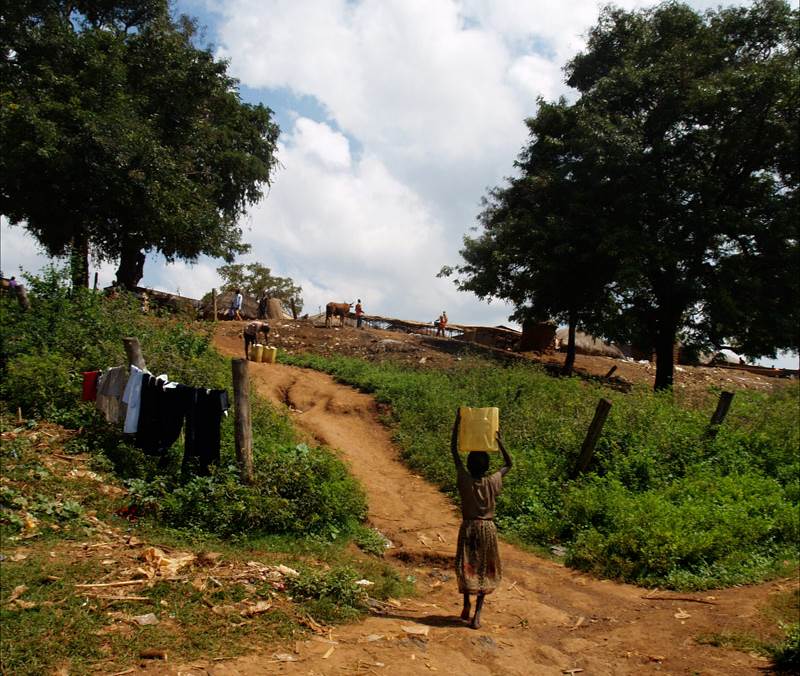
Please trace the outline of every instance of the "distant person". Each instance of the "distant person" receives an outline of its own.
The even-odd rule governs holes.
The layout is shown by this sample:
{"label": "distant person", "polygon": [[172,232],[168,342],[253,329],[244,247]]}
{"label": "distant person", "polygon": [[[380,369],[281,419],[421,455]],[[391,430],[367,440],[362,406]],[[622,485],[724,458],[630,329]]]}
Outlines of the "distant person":
{"label": "distant person", "polygon": [[13,290],[14,290],[18,287],[18,283],[14,275],[9,279],[8,283],[8,287]]}
{"label": "distant person", "polygon": [[264,344],[267,341],[270,330],[269,324],[265,321],[251,321],[246,326],[243,333],[244,341],[245,359],[249,358],[249,354],[250,346],[258,342],[258,334],[263,332],[264,340]]}
{"label": "distant person", "polygon": [[362,323],[363,309],[361,303],[361,299],[357,299],[357,302],[355,308],[355,313],[357,324],[357,328],[362,328]]}
{"label": "distant person", "polygon": [[455,564],[458,588],[463,597],[462,620],[469,621],[471,608],[470,595],[477,595],[475,611],[469,626],[475,629],[480,628],[480,617],[485,595],[493,592],[501,582],[502,574],[495,525],[493,520],[496,497],[502,490],[503,478],[512,467],[512,460],[502,442],[501,435],[497,431],[497,440],[505,463],[500,470],[488,476],[489,456],[485,451],[469,452],[465,469],[457,447],[460,411],[456,415],[451,436],[451,452],[456,467],[458,488],[461,500],[462,522],[459,530]]}
{"label": "distant person", "polygon": [[258,306],[258,319],[267,319],[267,313],[269,300],[269,296],[266,291],[265,291],[259,301]]}
{"label": "distant person", "polygon": [[441,314],[435,323],[436,329],[436,336],[440,336],[444,337],[448,319],[445,310]]}
{"label": "distant person", "polygon": [[242,319],[241,310],[243,302],[243,297],[240,291],[237,287],[234,291],[234,296],[231,305],[230,312],[232,319],[241,321]]}

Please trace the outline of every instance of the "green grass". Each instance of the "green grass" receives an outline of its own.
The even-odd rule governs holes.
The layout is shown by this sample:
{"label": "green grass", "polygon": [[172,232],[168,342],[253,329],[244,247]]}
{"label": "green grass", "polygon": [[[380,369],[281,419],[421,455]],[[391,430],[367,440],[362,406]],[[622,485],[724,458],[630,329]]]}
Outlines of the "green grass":
{"label": "green grass", "polygon": [[[25,313],[5,294],[0,300],[0,427],[4,433],[0,454],[4,475],[0,488],[0,532],[4,556],[24,546],[26,560],[1,562],[0,593],[5,600],[19,584],[29,587],[21,599],[34,607],[0,606],[2,673],[39,674],[65,667],[70,673],[115,672],[135,664],[142,648],[166,648],[171,660],[206,655],[230,656],[253,651],[253,646],[302,635],[306,614],[331,623],[361,616],[365,611],[363,597],[350,582],[363,577],[375,582],[368,593],[375,598],[412,593],[414,588],[378,556],[377,539],[361,523],[367,507],[362,489],[331,450],[299,443],[288,417],[251,394],[256,479],[253,486],[242,485],[236,468],[232,417],[222,419],[221,465],[208,478],[181,474],[182,442],[175,443],[164,467],[129,444],[117,428],[104,422],[90,404],[80,402],[81,372],[124,363],[122,336],[138,336],[150,370],[186,384],[231,390],[231,363],[212,348],[210,328],[173,317],[142,317],[132,296],[109,299],[87,291],[70,291],[57,271],[28,280],[32,309]],[[304,589],[294,603],[283,593],[234,583],[201,592],[189,584],[161,582],[136,594],[150,597],[148,602],[120,603],[89,599],[73,585],[96,581],[108,572],[100,556],[84,557],[79,543],[103,540],[103,531],[94,518],[155,546],[221,553],[224,560],[244,567],[248,561],[287,565],[303,571]],[[274,606],[265,614],[243,619],[237,611],[216,613],[212,610],[244,599],[266,599],[268,593]],[[137,615],[152,611],[160,617],[157,626],[115,625],[109,611]],[[69,477],[69,470],[86,466],[69,460],[80,453],[102,482],[87,475]],[[19,406],[27,422],[19,428],[14,421]],[[77,431],[69,436],[52,422]],[[53,464],[52,452],[67,456]],[[354,540],[372,554],[356,549]],[[133,520],[116,515],[124,510]]]}
{"label": "green grass", "polygon": [[[642,584],[680,589],[701,589],[763,580],[796,569],[799,525],[800,478],[800,388],[796,383],[767,394],[738,391],[725,424],[714,439],[705,435],[714,404],[713,397],[699,407],[641,388],[625,395],[576,378],[554,379],[535,366],[519,365],[502,366],[472,357],[441,371],[371,363],[352,358],[280,354],[281,361],[326,371],[342,382],[355,385],[391,407],[390,424],[407,463],[455,497],[454,472],[447,447],[456,406],[500,406],[504,436],[515,462],[497,506],[497,522],[504,532],[534,546],[564,545],[567,564],[600,575]],[[611,399],[613,406],[588,472],[573,481],[570,476],[599,398]]]}
{"label": "green grass", "polygon": [[[368,595],[378,599],[413,594],[413,586],[381,558],[360,552],[347,537],[328,538],[282,534],[219,536],[192,529],[165,526],[152,519],[126,520],[115,513],[129,502],[127,495],[119,495],[119,481],[98,466],[96,478],[85,474],[83,462],[53,458],[52,453],[64,454],[58,427],[47,424],[31,424],[19,429],[8,416],[0,416],[0,430],[16,438],[5,440],[0,448],[3,475],[0,511],[3,556],[24,552],[28,558],[18,561],[7,558],[0,563],[0,621],[3,627],[0,654],[3,673],[24,674],[50,673],[63,666],[73,674],[120,671],[138,663],[139,652],[150,647],[167,650],[171,660],[187,660],[202,656],[234,656],[251,652],[256,645],[271,645],[306,634],[305,616],[327,623],[347,621],[363,616],[365,597],[352,582],[363,577],[373,582]],[[142,548],[128,548],[106,533],[105,524],[141,542],[171,551],[213,552],[243,570],[249,560],[271,565],[283,564],[302,571],[300,592],[291,602],[292,591],[276,594],[271,585],[228,582],[200,591],[189,582],[196,577],[215,573],[195,566],[186,582],[158,582],[152,587],[120,588],[122,595],[148,596],[149,601],[119,602],[92,598],[74,585],[109,579],[128,579],[121,572],[142,564],[135,558]],[[244,599],[273,601],[268,613],[244,619],[236,609],[223,609]],[[160,618],[156,626],[141,626],[117,620],[109,612],[134,616],[151,612]],[[34,607],[20,608],[4,603],[20,584],[28,588],[19,598]],[[17,525],[27,513],[38,519],[33,533]],[[109,541],[111,548],[83,547]],[[76,509],[60,510],[62,504],[75,504]]]}

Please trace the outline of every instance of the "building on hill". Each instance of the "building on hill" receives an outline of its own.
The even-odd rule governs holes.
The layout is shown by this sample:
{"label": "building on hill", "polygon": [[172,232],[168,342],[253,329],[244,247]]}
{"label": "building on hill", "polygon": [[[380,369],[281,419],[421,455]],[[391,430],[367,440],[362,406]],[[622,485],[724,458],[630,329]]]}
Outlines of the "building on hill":
{"label": "building on hill", "polygon": [[[621,359],[625,356],[620,348],[588,334],[577,330],[575,340],[577,354],[604,356]],[[568,340],[568,328],[564,327],[556,330],[556,343],[560,351],[566,351]]]}

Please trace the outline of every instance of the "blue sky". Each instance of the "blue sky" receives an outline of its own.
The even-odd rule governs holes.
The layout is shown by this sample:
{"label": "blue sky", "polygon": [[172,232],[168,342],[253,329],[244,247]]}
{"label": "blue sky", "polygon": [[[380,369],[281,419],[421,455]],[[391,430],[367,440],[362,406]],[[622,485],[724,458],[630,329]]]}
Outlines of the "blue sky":
{"label": "blue sky", "polygon": [[[534,113],[536,97],[572,96],[563,83],[562,67],[580,48],[603,3],[581,0],[201,0],[177,0],[174,12],[195,16],[218,55],[229,60],[231,74],[240,80],[243,100],[270,106],[281,129],[279,156],[281,164],[267,197],[250,211],[243,224],[252,251],[242,262],[258,261],[303,285],[306,309],[312,312],[329,301],[362,298],[367,313],[430,321],[444,309],[455,323],[507,324],[510,308],[499,302],[488,304],[454,289],[453,281],[435,278],[442,265],[457,263],[463,236],[475,225],[481,197],[512,171],[512,163],[527,137],[523,120]],[[159,255],[149,255],[142,284],[198,297],[220,282],[215,270],[223,262],[203,257],[194,264],[167,265]],[[44,260],[23,230],[2,223],[1,269],[38,269]],[[114,265],[98,266],[102,284],[113,280]],[[620,0],[622,7],[636,8],[654,4],[633,0]],[[701,10],[719,3],[698,0],[688,3]]]}

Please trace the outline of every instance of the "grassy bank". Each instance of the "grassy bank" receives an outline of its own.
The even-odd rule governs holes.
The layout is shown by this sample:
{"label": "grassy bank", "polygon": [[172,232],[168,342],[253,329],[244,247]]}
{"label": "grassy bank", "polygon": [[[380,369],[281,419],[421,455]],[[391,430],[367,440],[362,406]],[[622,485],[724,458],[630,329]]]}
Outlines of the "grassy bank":
{"label": "grassy bank", "polygon": [[[64,667],[72,673],[125,670],[144,649],[166,649],[171,659],[243,654],[260,645],[319,630],[319,623],[345,621],[367,612],[367,593],[354,582],[364,577],[373,582],[368,596],[379,599],[413,592],[412,585],[374,554],[383,554],[379,536],[361,524],[366,507],[363,491],[333,452],[299,443],[287,417],[251,395],[256,480],[253,486],[241,485],[236,467],[232,416],[222,420],[221,465],[205,478],[181,473],[182,441],[173,445],[164,464],[132,447],[116,425],[107,425],[90,403],[80,402],[81,372],[125,363],[121,337],[138,336],[149,368],[183,384],[231,390],[231,364],[212,348],[210,332],[177,317],[142,316],[137,300],[124,294],[114,300],[86,291],[70,292],[57,270],[28,281],[32,308],[24,313],[9,295],[0,296],[0,421],[3,479],[0,489],[0,535],[2,539],[0,587],[1,656],[4,673],[44,674]],[[192,566],[174,581],[160,578],[98,594],[75,585],[137,578],[149,545],[170,553],[185,550],[196,556]],[[264,571],[280,564],[296,569],[300,576],[268,584]],[[139,626],[134,617],[154,613],[159,623]],[[16,422],[19,407],[25,422]]]}
{"label": "grassy bank", "polygon": [[[455,493],[448,444],[454,412],[458,405],[500,406],[503,432],[516,463],[498,505],[497,521],[505,532],[528,544],[545,547],[563,545],[567,564],[599,575],[651,586],[659,585],[677,589],[701,589],[758,581],[796,569],[797,561],[799,487],[800,390],[796,384],[768,395],[738,391],[725,425],[713,440],[705,435],[712,408],[686,408],[675,403],[669,395],[640,390],[625,395],[576,379],[552,379],[536,367],[519,365],[503,367],[478,359],[466,360],[450,370],[409,369],[390,364],[375,364],[348,358],[324,358],[312,355],[282,356],[280,360],[325,371],[374,395],[379,401],[390,404],[396,439],[409,465],[451,493]],[[613,406],[588,473],[573,481],[569,478],[599,397],[611,398]]]}

